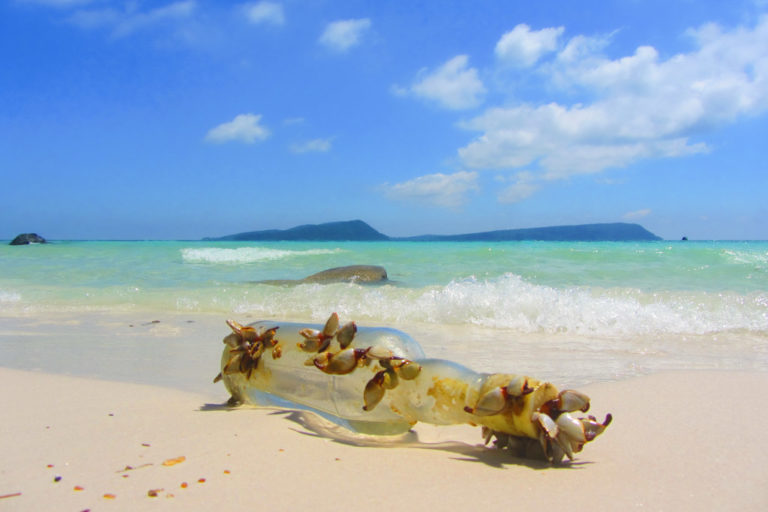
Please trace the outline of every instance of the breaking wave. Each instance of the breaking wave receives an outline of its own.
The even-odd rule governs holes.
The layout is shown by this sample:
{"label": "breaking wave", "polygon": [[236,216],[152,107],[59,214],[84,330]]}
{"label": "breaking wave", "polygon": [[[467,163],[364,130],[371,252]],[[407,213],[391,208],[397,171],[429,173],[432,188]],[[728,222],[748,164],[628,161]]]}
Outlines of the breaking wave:
{"label": "breaking wave", "polygon": [[649,292],[625,288],[600,289],[583,287],[557,288],[530,283],[512,273],[493,280],[466,279],[453,281],[447,285],[410,288],[389,285],[373,287],[350,284],[318,285],[305,284],[292,287],[257,286],[238,297],[230,295],[226,301],[228,307],[237,312],[276,317],[322,317],[334,310],[345,317],[397,325],[403,323],[430,323],[446,325],[464,324],[517,331],[521,333],[568,333],[582,335],[613,336],[671,334],[708,334],[731,331],[768,332],[768,293],[710,293],[698,291]]}
{"label": "breaking wave", "polygon": [[342,249],[319,249],[297,250],[275,249],[260,247],[243,247],[241,248],[186,248],[181,250],[183,261],[189,263],[232,264],[242,264],[281,260],[289,258],[322,255],[329,255],[339,253]]}

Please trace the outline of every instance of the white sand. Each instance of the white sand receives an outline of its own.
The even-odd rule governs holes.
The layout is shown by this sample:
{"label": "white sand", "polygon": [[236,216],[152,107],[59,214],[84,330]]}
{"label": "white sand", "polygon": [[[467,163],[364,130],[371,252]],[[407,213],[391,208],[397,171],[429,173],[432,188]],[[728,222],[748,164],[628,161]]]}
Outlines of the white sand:
{"label": "white sand", "polygon": [[[415,432],[394,440],[363,438],[331,427],[308,414],[249,408],[229,410],[210,404],[210,396],[162,388],[0,368],[0,497],[0,510],[228,510],[437,510],[476,511],[501,509],[574,510],[768,510],[768,445],[762,432],[768,420],[764,398],[768,385],[767,373],[680,372],[583,387],[591,397],[594,414],[614,413],[614,423],[571,464],[553,467],[544,463],[511,458],[505,453],[480,446],[479,428],[416,426]],[[184,455],[185,461],[165,467],[163,461]],[[220,401],[227,399],[222,385]],[[147,493],[158,489],[156,498]]]}

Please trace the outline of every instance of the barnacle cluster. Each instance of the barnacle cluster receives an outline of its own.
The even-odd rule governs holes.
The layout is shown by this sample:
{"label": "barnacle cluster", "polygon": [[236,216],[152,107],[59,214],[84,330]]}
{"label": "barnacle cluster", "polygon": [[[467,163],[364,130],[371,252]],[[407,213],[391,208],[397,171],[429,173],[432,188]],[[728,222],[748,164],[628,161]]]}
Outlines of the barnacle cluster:
{"label": "barnacle cluster", "polygon": [[[466,423],[481,426],[484,440],[521,456],[530,456],[537,451],[550,461],[557,462],[565,456],[571,458],[604,431],[612,419],[610,414],[601,422],[591,415],[584,416],[590,406],[589,397],[577,391],[558,389],[550,383],[519,375],[477,373],[459,364],[443,360],[426,358],[418,345],[404,333],[392,329],[363,327],[359,329],[353,321],[340,326],[338,315],[334,312],[323,326],[283,323],[279,326],[261,322],[245,326],[228,320],[232,333],[223,339],[226,347],[222,356],[221,372],[214,381],[223,379],[235,402],[259,403],[264,392],[348,421],[349,426],[367,433],[389,433],[406,430],[419,421],[441,425]],[[268,348],[272,349],[271,360],[261,357]]]}

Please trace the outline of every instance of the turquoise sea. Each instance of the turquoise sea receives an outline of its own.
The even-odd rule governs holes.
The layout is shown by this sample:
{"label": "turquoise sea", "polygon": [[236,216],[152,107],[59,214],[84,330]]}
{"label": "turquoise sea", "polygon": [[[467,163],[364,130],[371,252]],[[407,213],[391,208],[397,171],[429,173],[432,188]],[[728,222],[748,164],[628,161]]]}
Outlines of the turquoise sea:
{"label": "turquoise sea", "polygon": [[[549,361],[562,372],[562,360],[567,358],[577,380],[588,380],[586,374],[604,373],[600,379],[663,369],[715,368],[768,370],[768,242],[506,242],[502,243],[398,242],[255,242],[153,241],[149,242],[61,241],[43,245],[13,247],[0,244],[0,307],[4,316],[61,313],[179,313],[191,318],[201,314],[248,319],[284,319],[320,322],[331,312],[366,325],[385,325],[406,330],[427,345],[427,353],[461,350],[475,367],[495,369],[496,353],[547,374]],[[391,281],[380,286],[348,283],[281,286],[256,283],[261,280],[302,278],[324,269],[353,264],[384,265]]]}

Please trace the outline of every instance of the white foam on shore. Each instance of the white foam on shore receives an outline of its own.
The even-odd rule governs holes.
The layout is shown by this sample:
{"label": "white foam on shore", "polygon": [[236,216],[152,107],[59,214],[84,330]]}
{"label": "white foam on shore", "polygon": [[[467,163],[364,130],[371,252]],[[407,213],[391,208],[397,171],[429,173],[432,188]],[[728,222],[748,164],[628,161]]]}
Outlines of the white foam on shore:
{"label": "white foam on shore", "polygon": [[514,274],[507,274],[499,278],[488,280],[466,279],[453,281],[447,285],[410,288],[389,285],[374,287],[350,284],[312,285],[308,284],[291,287],[256,286],[244,291],[243,296],[230,295],[229,306],[236,312],[278,317],[321,317],[333,310],[349,318],[364,318],[392,324],[407,323],[425,323],[445,325],[473,325],[525,333],[593,335],[606,337],[681,334],[697,335],[741,331],[763,334],[768,331],[768,293],[737,294],[676,291],[662,292],[648,292],[625,288],[602,289],[579,287],[556,288],[531,283]]}
{"label": "white foam on shore", "polygon": [[390,284],[376,286],[346,283],[281,286],[252,283],[230,283],[213,281],[193,287],[142,288],[119,286],[100,288],[72,288],[63,293],[57,288],[39,288],[20,294],[10,289],[0,290],[0,302],[6,311],[56,311],[146,310],[229,315],[250,315],[261,318],[311,318],[321,322],[333,310],[346,317],[376,325],[424,324],[458,326],[466,325],[525,334],[550,334],[607,337],[686,335],[748,334],[768,339],[768,292],[710,292],[690,290],[650,291],[624,287],[603,288],[576,286],[556,287],[534,283],[518,275],[509,273],[497,278],[483,279],[472,277],[454,280],[444,285],[413,287]]}
{"label": "white foam on shore", "polygon": [[5,290],[0,290],[0,303],[16,303],[21,300],[21,296],[19,293]]}

